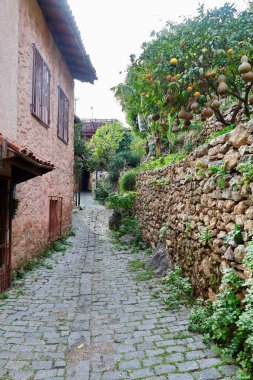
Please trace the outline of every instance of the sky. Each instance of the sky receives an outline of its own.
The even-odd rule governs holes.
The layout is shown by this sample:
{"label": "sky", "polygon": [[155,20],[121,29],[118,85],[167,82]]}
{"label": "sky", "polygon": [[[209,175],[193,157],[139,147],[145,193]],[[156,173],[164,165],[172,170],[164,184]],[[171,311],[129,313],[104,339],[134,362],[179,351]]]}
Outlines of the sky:
{"label": "sky", "polygon": [[[130,62],[130,54],[140,55],[142,43],[150,39],[150,34],[153,30],[158,31],[162,29],[167,21],[179,21],[182,16],[195,16],[200,0],[100,0],[67,0],[70,6],[81,34],[84,46],[91,59],[92,63],[96,70],[98,79],[94,85],[75,81],[76,114],[81,118],[88,118],[117,119],[125,123],[125,118],[120,106],[116,101],[110,89],[119,83],[124,81],[127,66]],[[202,1],[206,8],[221,7],[226,1],[221,0]],[[238,9],[244,9],[247,4],[247,0],[234,0],[233,2]]]}

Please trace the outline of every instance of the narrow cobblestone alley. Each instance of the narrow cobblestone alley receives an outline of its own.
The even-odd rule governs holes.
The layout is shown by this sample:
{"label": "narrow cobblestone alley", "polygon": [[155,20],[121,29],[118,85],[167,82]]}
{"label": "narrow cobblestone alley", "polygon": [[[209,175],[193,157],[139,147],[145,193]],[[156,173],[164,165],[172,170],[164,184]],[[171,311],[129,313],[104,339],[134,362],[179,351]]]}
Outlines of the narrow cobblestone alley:
{"label": "narrow cobblestone alley", "polygon": [[236,366],[224,364],[203,342],[200,335],[189,333],[187,329],[188,310],[166,311],[159,301],[153,298],[147,283],[136,281],[135,276],[128,268],[128,260],[137,256],[123,251],[118,252],[110,242],[107,228],[109,213],[103,206],[95,204],[90,196],[83,198],[83,210],[74,214],[76,233],[76,237],[70,238],[72,245],[64,255],[60,252],[47,259],[45,266],[26,275],[23,285],[10,291],[8,299],[0,301],[0,380],[21,379],[38,379],[101,380],[134,379],[165,380],[235,379]]}

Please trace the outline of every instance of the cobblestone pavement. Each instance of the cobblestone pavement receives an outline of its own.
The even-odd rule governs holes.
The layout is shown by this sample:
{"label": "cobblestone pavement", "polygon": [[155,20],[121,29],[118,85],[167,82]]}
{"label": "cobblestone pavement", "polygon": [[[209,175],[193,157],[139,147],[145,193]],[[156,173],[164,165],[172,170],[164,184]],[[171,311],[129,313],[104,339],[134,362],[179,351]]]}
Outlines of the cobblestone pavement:
{"label": "cobblestone pavement", "polygon": [[93,202],[90,196],[83,198],[84,210],[75,214],[76,237],[72,239],[72,246],[64,253],[55,253],[52,258],[46,259],[46,266],[27,275],[21,288],[12,288],[8,299],[0,301],[0,380],[24,379],[113,380],[121,379],[184,380],[235,379],[236,366],[224,364],[203,342],[200,335],[189,333],[187,329],[188,310],[174,311],[167,312],[159,301],[152,297],[148,282],[137,282],[135,273],[129,271],[128,262],[137,256],[125,251],[117,251],[108,238],[107,224],[109,211]]}

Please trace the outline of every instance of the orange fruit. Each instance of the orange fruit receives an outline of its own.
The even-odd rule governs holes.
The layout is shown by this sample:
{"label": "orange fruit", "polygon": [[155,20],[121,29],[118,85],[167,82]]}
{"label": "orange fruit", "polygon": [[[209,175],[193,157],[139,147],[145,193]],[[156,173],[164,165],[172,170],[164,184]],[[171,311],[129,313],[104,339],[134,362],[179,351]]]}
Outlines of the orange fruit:
{"label": "orange fruit", "polygon": [[173,58],[170,60],[170,64],[175,65],[177,65],[178,61],[177,58]]}
{"label": "orange fruit", "polygon": [[187,89],[188,92],[192,92],[193,88],[192,86],[188,86]]}
{"label": "orange fruit", "polygon": [[171,75],[168,75],[167,78],[168,81],[171,81],[172,77]]}
{"label": "orange fruit", "polygon": [[172,82],[176,82],[177,81],[177,77],[175,76],[174,75],[171,79]]}
{"label": "orange fruit", "polygon": [[152,74],[148,73],[146,74],[145,75],[146,79],[151,79],[152,78]]}
{"label": "orange fruit", "polygon": [[194,98],[195,96],[196,98],[200,96],[201,95],[200,92],[196,91],[194,94]]}
{"label": "orange fruit", "polygon": [[233,49],[231,48],[227,50],[227,54],[230,55],[233,53]]}

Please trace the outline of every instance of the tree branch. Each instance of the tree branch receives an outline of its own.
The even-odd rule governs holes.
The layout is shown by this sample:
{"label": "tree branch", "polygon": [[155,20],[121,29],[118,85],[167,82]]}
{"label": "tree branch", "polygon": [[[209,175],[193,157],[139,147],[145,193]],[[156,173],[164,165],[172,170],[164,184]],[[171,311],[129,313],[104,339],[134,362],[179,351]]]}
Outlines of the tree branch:
{"label": "tree branch", "polygon": [[235,123],[236,117],[238,113],[242,107],[242,103],[240,100],[239,103],[235,108],[233,112],[231,120],[231,124],[234,124]]}
{"label": "tree branch", "polygon": [[220,122],[226,126],[230,125],[231,123],[224,119],[224,118],[222,114],[219,109],[213,108],[211,109],[213,110],[217,120],[218,121]]}
{"label": "tree branch", "polygon": [[249,93],[253,85],[253,81],[247,86],[246,87],[245,92],[245,96],[243,101],[244,105],[245,114],[248,118],[250,117],[250,113],[249,109],[248,102]]}

